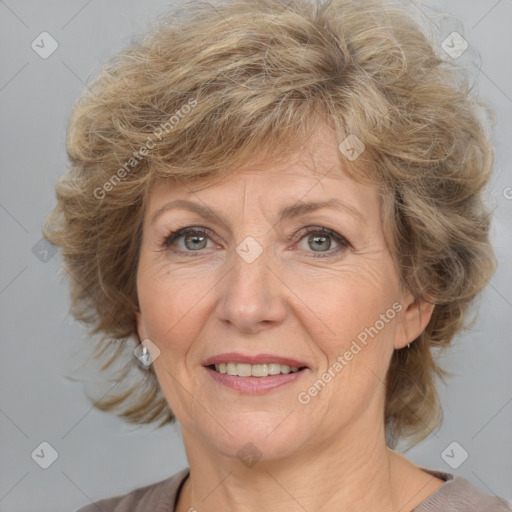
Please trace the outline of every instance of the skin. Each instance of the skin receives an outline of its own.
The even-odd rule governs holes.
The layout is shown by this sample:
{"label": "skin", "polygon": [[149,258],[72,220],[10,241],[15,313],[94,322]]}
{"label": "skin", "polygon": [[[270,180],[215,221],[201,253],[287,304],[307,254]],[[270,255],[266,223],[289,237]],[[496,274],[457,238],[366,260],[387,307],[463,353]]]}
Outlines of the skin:
{"label": "skin", "polygon": [[[385,242],[376,187],[357,183],[344,172],[335,140],[321,132],[311,145],[284,165],[245,166],[224,182],[206,187],[159,184],[147,196],[137,282],[140,311],[136,317],[140,340],[149,338],[160,351],[153,364],[161,389],[180,424],[191,473],[178,498],[177,511],[259,511],[278,510],[297,511],[326,510],[397,512],[410,511],[444,483],[386,447],[383,417],[385,393],[384,380],[393,351],[413,342],[428,324],[433,307],[401,288],[395,262]],[[248,395],[215,383],[201,363],[208,357],[228,352],[270,353],[306,361],[308,368],[291,384],[260,395]],[[372,326],[396,302],[403,307],[307,405],[296,398],[322,376],[365,328]],[[303,202],[323,201],[337,197],[359,213],[359,217],[343,209],[322,209],[277,223],[277,213],[282,207]],[[168,209],[152,220],[161,206],[176,199],[187,199],[220,212],[227,222],[219,223],[183,209]],[[169,233],[188,226],[208,228],[209,234],[205,242],[184,235],[167,248],[162,244]],[[264,252],[250,264],[235,249],[246,237],[255,238]],[[329,236],[315,245],[315,233],[305,233],[306,226],[326,227],[347,238],[350,244],[345,246]],[[249,442],[257,448],[260,458],[256,465],[248,468],[236,455]]]}

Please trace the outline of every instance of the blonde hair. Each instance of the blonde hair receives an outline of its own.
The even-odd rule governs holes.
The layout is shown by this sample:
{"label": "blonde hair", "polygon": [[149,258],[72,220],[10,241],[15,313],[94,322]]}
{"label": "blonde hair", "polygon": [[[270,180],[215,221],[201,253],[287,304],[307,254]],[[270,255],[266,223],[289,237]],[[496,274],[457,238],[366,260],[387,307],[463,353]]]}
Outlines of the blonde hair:
{"label": "blonde hair", "polygon": [[[226,0],[214,6],[194,0],[169,13],[143,38],[110,59],[74,106],[68,128],[67,149],[71,168],[57,183],[57,205],[43,226],[46,238],[61,248],[64,266],[71,276],[71,313],[89,327],[91,335],[100,334],[97,358],[116,347],[102,370],[121,358],[130,368],[137,362],[126,342],[137,334],[135,319],[137,308],[136,276],[145,198],[156,181],[161,179],[210,184],[225,178],[256,155],[261,162],[282,162],[300,150],[321,126],[327,126],[341,140],[353,133],[366,147],[354,163],[340,155],[346,169],[356,178],[377,184],[382,195],[382,214],[389,246],[393,250],[403,285],[416,296],[436,304],[430,322],[409,349],[395,350],[388,372],[384,422],[390,447],[403,437],[419,441],[440,425],[442,415],[434,382],[447,374],[436,361],[435,349],[447,347],[455,334],[468,325],[469,306],[488,282],[497,264],[489,240],[489,216],[482,195],[493,168],[493,150],[478,115],[478,101],[471,96],[467,78],[440,56],[414,18],[401,8],[375,0],[314,2],[306,0]],[[170,422],[174,419],[151,366],[134,386],[121,379],[118,394],[93,402],[97,408],[113,411],[130,423]]]}

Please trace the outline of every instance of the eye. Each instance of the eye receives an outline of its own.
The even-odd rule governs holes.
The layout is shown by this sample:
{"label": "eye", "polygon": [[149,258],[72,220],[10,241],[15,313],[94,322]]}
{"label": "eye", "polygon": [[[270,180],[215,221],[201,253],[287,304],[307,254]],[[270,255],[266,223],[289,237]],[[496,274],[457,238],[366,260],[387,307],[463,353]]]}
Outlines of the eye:
{"label": "eye", "polygon": [[[297,236],[301,242],[306,242],[306,247],[317,253],[327,253],[326,255],[316,254],[312,257],[321,258],[337,255],[351,246],[350,242],[344,237],[338,233],[327,228],[321,227],[307,227],[305,233],[303,231]],[[333,239],[338,246],[339,247],[331,251],[332,241]]]}
{"label": "eye", "polygon": [[[207,242],[209,239],[208,229],[197,227],[187,227],[172,233],[165,238],[163,245],[166,249],[172,246],[178,246],[178,250],[173,251],[182,253],[191,252],[196,252],[206,248]],[[183,246],[176,242],[183,238]]]}
{"label": "eye", "polygon": [[[298,239],[307,243],[306,252],[308,248],[315,253],[326,253],[326,255],[313,255],[313,257],[327,257],[339,254],[351,246],[350,242],[344,237],[338,233],[327,228],[314,226],[309,227],[290,238],[293,239]],[[209,240],[211,241],[209,229],[200,227],[187,227],[169,234],[162,243],[163,247],[174,252],[196,256],[190,253],[200,253],[202,249],[207,248],[207,244]],[[339,246],[331,251],[332,240]],[[171,249],[171,247],[179,247],[176,249]]]}

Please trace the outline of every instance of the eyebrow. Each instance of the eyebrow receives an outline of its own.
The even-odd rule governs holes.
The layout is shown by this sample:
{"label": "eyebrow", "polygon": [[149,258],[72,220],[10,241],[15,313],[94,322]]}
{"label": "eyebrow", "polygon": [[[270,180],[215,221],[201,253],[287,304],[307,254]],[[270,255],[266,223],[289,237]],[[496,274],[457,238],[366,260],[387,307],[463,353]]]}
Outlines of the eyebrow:
{"label": "eyebrow", "polygon": [[[341,209],[364,222],[364,216],[352,206],[336,198],[333,198],[326,201],[316,202],[299,203],[282,208],[278,215],[278,223],[286,219],[293,218],[321,209]],[[204,205],[183,199],[176,199],[165,204],[156,211],[152,217],[151,223],[155,222],[157,218],[165,212],[172,209],[183,209],[198,214],[204,218],[228,225],[228,223],[222,214]]]}

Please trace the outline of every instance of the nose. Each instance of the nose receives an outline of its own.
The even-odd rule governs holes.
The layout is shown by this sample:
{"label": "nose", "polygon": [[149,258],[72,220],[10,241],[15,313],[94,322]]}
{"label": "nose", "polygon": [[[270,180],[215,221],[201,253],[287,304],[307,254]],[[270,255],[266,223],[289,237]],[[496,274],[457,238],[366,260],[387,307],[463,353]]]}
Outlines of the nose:
{"label": "nose", "polygon": [[277,272],[264,252],[252,262],[245,261],[238,253],[233,253],[232,265],[224,279],[219,283],[221,296],[218,302],[216,311],[218,319],[240,332],[251,334],[255,334],[270,327],[278,325],[284,321],[287,311],[285,296],[286,287],[280,279]]}

